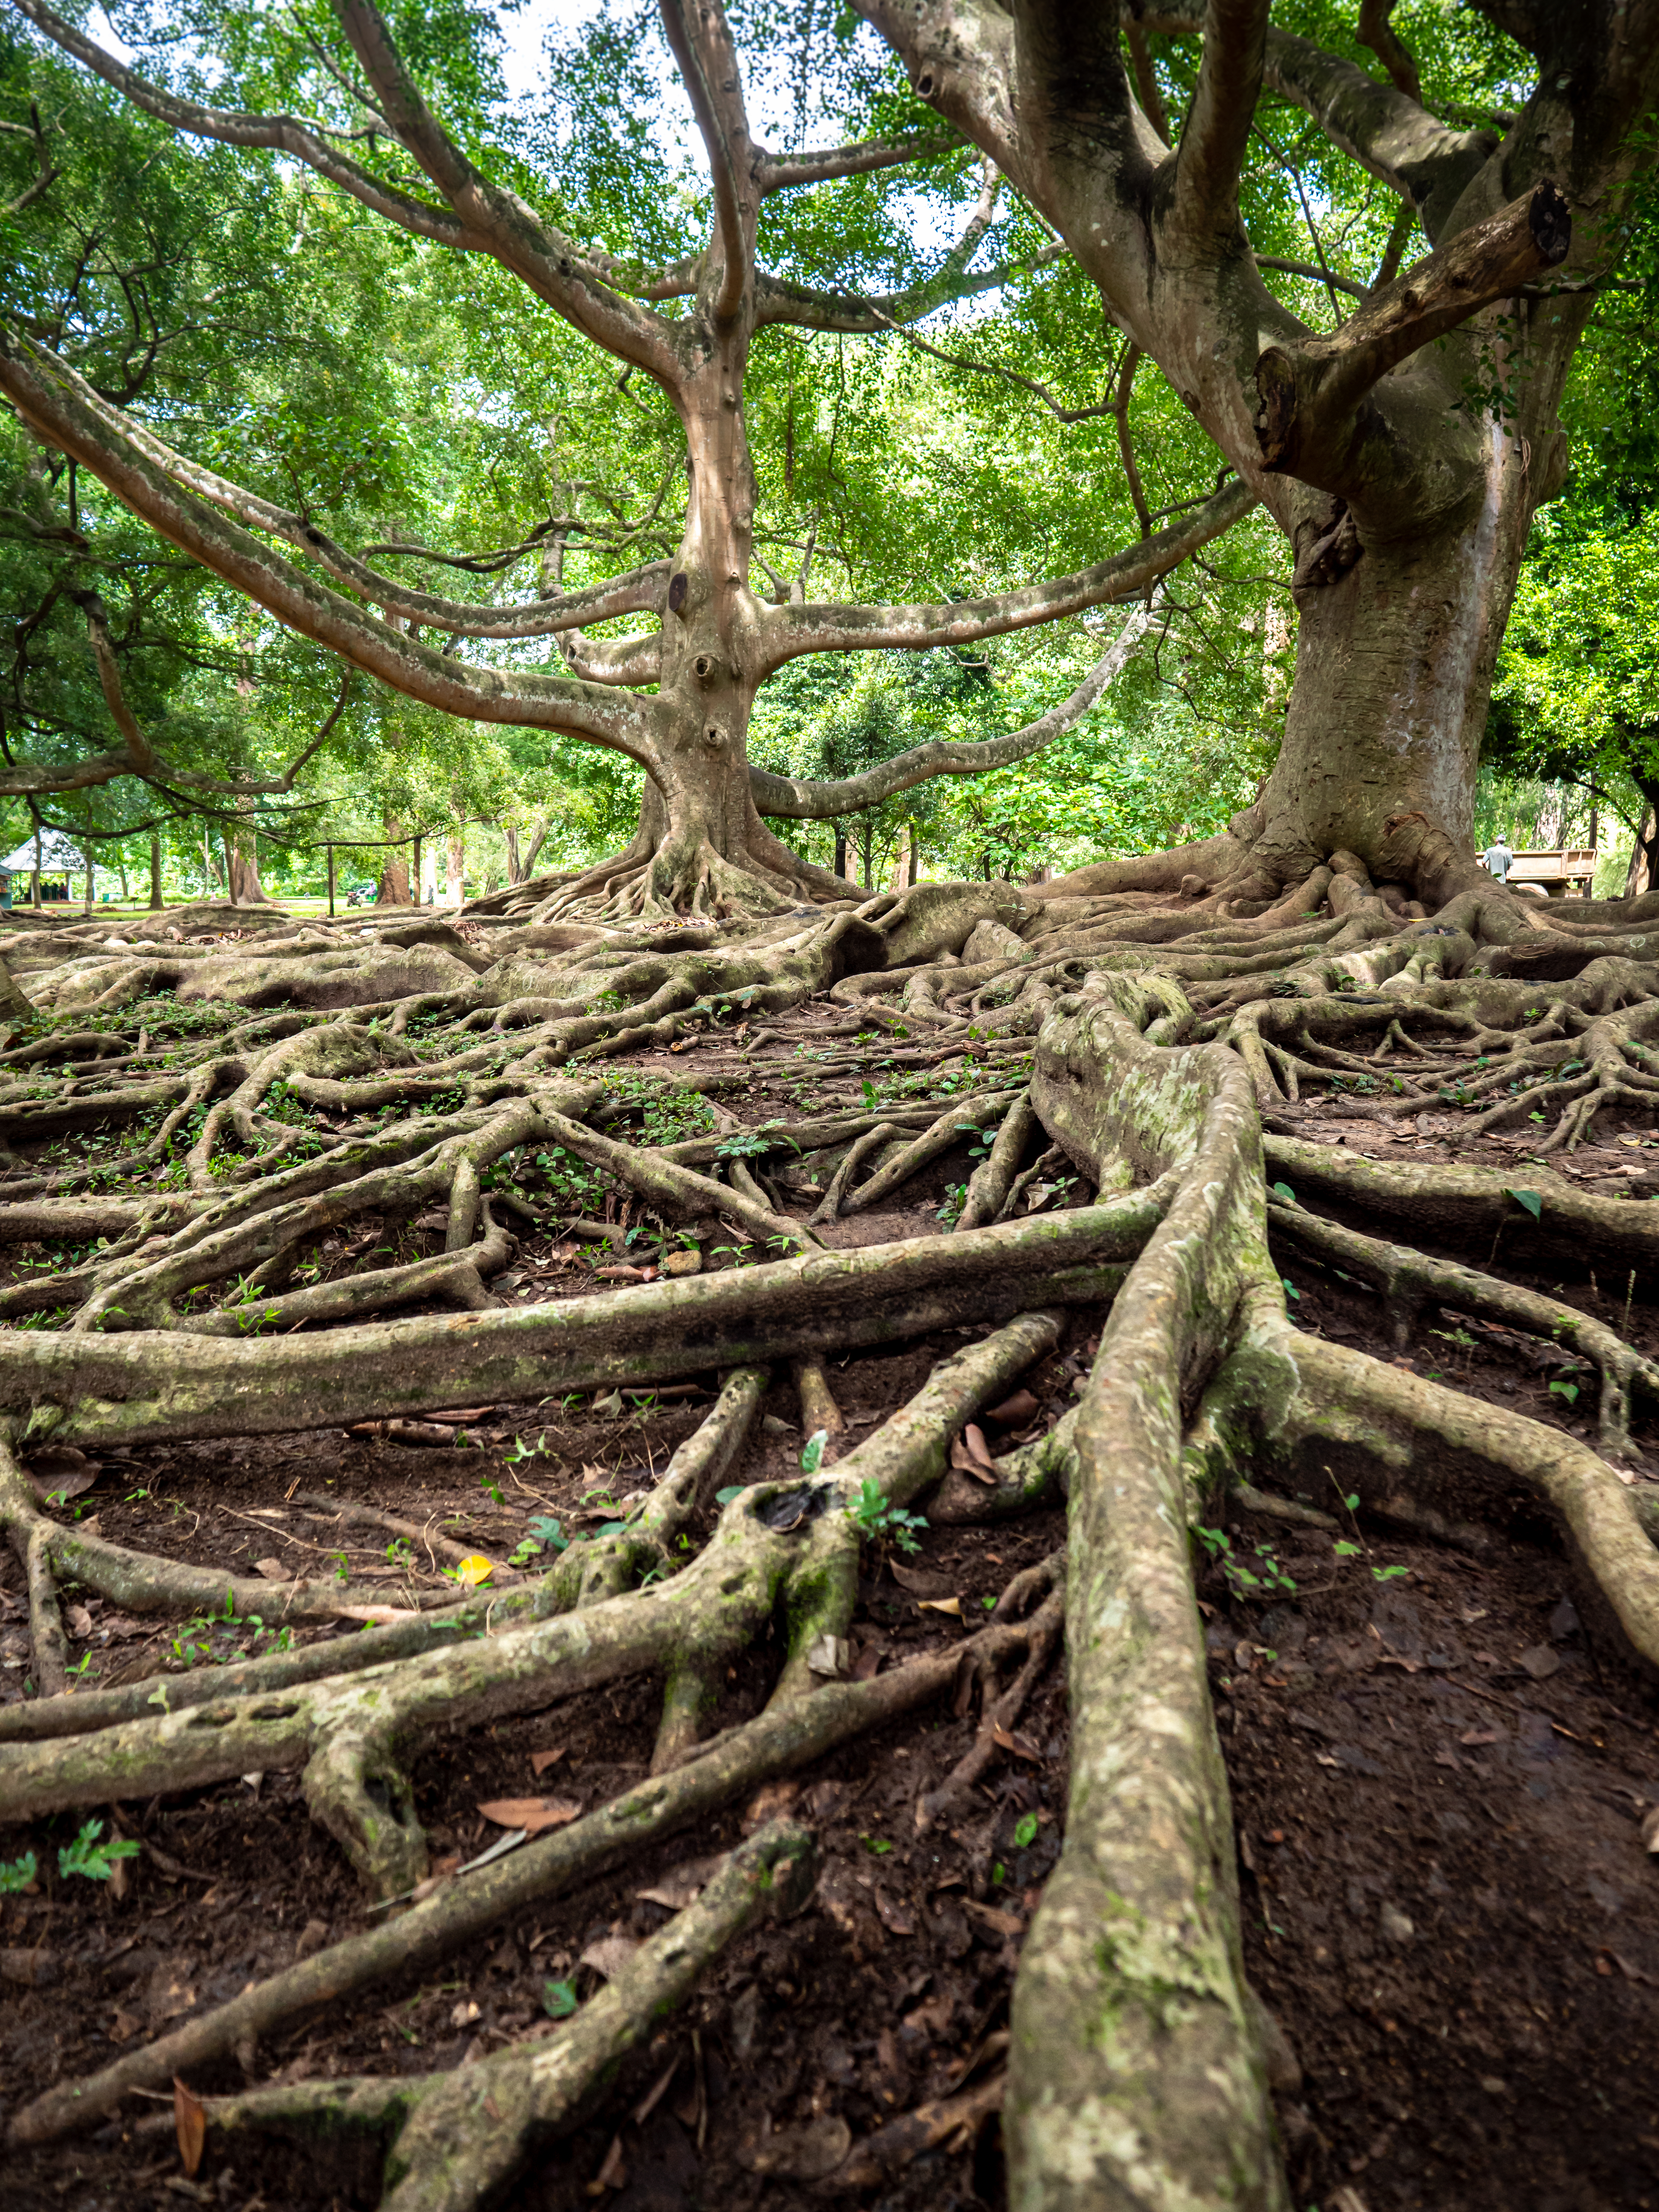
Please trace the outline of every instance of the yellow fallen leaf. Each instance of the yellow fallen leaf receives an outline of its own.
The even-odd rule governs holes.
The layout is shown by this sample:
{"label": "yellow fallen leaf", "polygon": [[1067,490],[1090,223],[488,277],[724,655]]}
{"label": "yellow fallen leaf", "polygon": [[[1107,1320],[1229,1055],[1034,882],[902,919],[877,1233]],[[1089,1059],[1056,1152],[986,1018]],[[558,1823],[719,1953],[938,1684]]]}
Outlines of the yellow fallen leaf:
{"label": "yellow fallen leaf", "polygon": [[959,1597],[952,1596],[943,1600],[923,1599],[918,1601],[919,1610],[932,1610],[962,1619],[962,1605]]}
{"label": "yellow fallen leaf", "polygon": [[465,1557],[458,1563],[455,1571],[459,1579],[469,1586],[477,1586],[489,1579],[495,1571],[494,1564],[482,1554],[472,1554]]}

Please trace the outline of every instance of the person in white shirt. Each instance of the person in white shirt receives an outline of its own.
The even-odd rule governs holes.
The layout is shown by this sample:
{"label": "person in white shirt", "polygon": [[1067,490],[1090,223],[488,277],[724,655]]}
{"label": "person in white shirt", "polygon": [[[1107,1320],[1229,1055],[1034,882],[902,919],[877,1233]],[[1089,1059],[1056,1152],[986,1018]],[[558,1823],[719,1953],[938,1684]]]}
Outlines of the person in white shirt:
{"label": "person in white shirt", "polygon": [[1506,882],[1514,858],[1514,854],[1505,834],[1500,832],[1495,842],[1481,856],[1483,863],[1490,873],[1502,882]]}

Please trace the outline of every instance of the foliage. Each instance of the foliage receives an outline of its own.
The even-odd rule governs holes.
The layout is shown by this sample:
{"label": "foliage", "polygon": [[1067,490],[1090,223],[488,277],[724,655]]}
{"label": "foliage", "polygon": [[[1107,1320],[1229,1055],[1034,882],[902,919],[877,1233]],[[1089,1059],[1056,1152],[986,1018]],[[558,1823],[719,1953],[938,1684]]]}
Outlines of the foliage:
{"label": "foliage", "polygon": [[63,1876],[79,1875],[92,1881],[106,1881],[111,1878],[114,1861],[137,1856],[141,1847],[135,1838],[112,1838],[107,1842],[101,1842],[104,1822],[92,1820],[85,1823],[71,1843],[58,1849],[58,1870]]}

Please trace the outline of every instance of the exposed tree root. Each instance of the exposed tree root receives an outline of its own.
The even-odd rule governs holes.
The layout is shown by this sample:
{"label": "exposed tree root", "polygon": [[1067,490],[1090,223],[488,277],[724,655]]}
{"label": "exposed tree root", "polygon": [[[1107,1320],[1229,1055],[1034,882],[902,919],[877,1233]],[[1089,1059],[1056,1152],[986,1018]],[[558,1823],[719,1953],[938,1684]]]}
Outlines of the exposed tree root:
{"label": "exposed tree root", "polygon": [[15,2142],[41,2142],[112,2110],[131,2089],[157,2086],[254,2038],[270,2038],[322,2001],[335,2002],[382,1979],[434,1966],[529,1905],[553,1898],[759,1784],[814,1762],[841,1743],[873,1730],[950,1690],[963,1658],[993,1663],[1029,1646],[1035,1621],[996,1622],[968,1640],[863,1682],[827,1682],[807,1698],[775,1705],[751,1722],[709,1741],[694,1759],[619,1796],[574,1823],[431,1892],[402,1915],[318,1953],[118,2060],[87,2081],[60,2084],[13,2116],[9,2135]]}
{"label": "exposed tree root", "polygon": [[[409,1619],[188,1676],[67,1694],[59,1586],[176,1612],[258,1605],[268,1620],[386,1607],[387,1586],[258,1583],[133,1553],[46,1513],[11,1460],[0,1466],[0,1516],[27,1569],[36,1698],[0,1710],[0,1790],[16,1820],[286,1767],[375,1893],[410,1908],[16,2114],[14,2141],[40,2142],[385,1976],[434,1964],[499,1919],[950,1686],[965,1650],[985,1696],[969,1754],[916,1809],[924,1824],[988,1767],[1044,1668],[1062,1602],[1040,1576],[1019,1577],[979,1637],[868,1681],[843,1680],[865,1522],[922,1500],[936,1522],[988,1521],[1068,1495],[1066,1624],[1073,1756],[1064,1850],[1028,1934],[1015,1999],[1004,2117],[1013,2201],[1024,2212],[1129,2202],[1154,2212],[1285,2208],[1261,2021],[1243,1976],[1227,1787],[1208,1700],[1188,1532],[1220,1488],[1259,1510],[1322,1527],[1332,1470],[1360,1512],[1471,1547],[1518,1486],[1554,1520],[1581,1571],[1586,1618],[1648,1665],[1659,1665],[1659,1561],[1624,1460],[1659,1392],[1659,1368],[1606,1321],[1499,1273],[1544,1263],[1659,1273],[1649,1207],[1589,1193],[1537,1160],[1576,1151],[1604,1115],[1659,1111],[1652,902],[1542,916],[1472,878],[1446,841],[1408,824],[1389,882],[1341,853],[1280,883],[1243,842],[1043,886],[945,885],[803,914],[785,876],[759,900],[699,853],[635,856],[584,881],[520,889],[531,926],[398,923],[365,939],[240,915],[241,944],[104,945],[97,931],[33,932],[16,967],[62,1035],[15,1046],[0,1120],[19,1164],[0,1177],[0,1241],[70,1256],[0,1289],[0,1399],[20,1449],[273,1433],[719,1376],[716,1405],[617,1527],[499,1590],[389,1593]],[[565,2125],[606,2064],[757,1906],[750,1846],[699,1903],[567,2031],[444,2076],[263,2088],[210,2107],[216,2128],[366,2126],[392,2136],[388,2203],[467,2205],[504,2179],[528,2130]],[[650,1779],[489,1866],[431,1890],[409,1766],[432,1737],[631,1674],[663,1686]],[[1599,1446],[1291,1327],[1268,1231],[1380,1291],[1400,1333],[1429,1304],[1535,1338],[1599,1372]],[[1078,1407],[991,1464],[950,1465],[951,1440],[1056,1340],[1064,1307],[1111,1307]],[[1310,1137],[1333,1098],[1387,1125],[1459,1109],[1469,1136],[1525,1122],[1536,1152],[1511,1168],[1365,1159]],[[828,1359],[988,1323],[875,1432],[849,1448]],[[789,1370],[815,1456],[788,1479],[727,1486],[773,1370]],[[991,1139],[934,1234],[859,1246],[857,1224],[968,1143]],[[975,2123],[1004,2094],[995,2076],[870,2138],[823,2189],[866,2189],[915,2142]],[[561,1223],[612,1270],[497,1299],[520,1236]],[[711,1737],[726,1665],[775,1618],[785,1637],[765,1711]],[[763,1068],[830,1090],[791,1121],[760,1121],[744,1095]],[[692,1081],[614,1068],[617,1058],[672,1043],[714,1060]]]}
{"label": "exposed tree root", "polygon": [[683,2001],[720,1949],[763,1914],[789,1915],[805,1905],[813,1884],[812,1838],[799,1829],[779,1822],[763,1830],[732,1853],[696,1900],[649,1940],[568,2025],[538,2040],[521,2042],[466,2068],[422,2075],[300,2083],[207,2102],[209,2127],[228,2136],[258,2130],[333,2135],[354,2127],[388,2137],[384,2203],[392,2212],[469,2212],[512,2176],[536,2136],[552,2136],[574,2126],[623,2058]]}

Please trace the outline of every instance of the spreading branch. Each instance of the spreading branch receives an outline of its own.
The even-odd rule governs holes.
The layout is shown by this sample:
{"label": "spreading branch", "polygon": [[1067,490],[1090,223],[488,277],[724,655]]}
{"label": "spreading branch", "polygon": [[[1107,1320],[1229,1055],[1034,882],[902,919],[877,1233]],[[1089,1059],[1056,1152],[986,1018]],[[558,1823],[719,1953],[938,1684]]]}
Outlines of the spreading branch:
{"label": "spreading branch", "polygon": [[412,234],[463,247],[471,242],[453,214],[399,189],[344,155],[318,125],[284,113],[265,114],[210,107],[179,97],[142,77],[40,0],[13,0],[13,4],[40,32],[143,111],[177,131],[238,147],[275,150],[297,161]]}
{"label": "spreading branch", "polygon": [[741,76],[723,11],[711,0],[660,0],[666,38],[679,67],[710,165],[721,272],[713,306],[716,320],[726,321],[736,313],[750,275],[754,207],[744,191],[757,163],[750,137],[741,89]]}
{"label": "spreading branch", "polygon": [[242,525],[283,538],[387,615],[457,637],[507,640],[545,635],[636,611],[661,612],[670,564],[660,559],[604,582],[547,598],[500,606],[453,599],[407,587],[346,551],[307,519],[246,489],[172,449],[143,423],[107,402],[60,357],[41,350],[37,356],[42,373],[63,383],[90,416],[179,485],[226,512]]}
{"label": "spreading branch", "polygon": [[1062,702],[1024,727],[995,738],[975,742],[933,741],[909,750],[855,776],[833,781],[793,780],[750,768],[750,786],[758,811],[771,817],[801,819],[827,819],[872,805],[940,775],[962,776],[984,774],[1030,757],[1060,737],[1095,706],[1125,665],[1153,618],[1152,606],[1134,608],[1110,646],[1082,684]]}
{"label": "spreading branch", "polygon": [[103,410],[87,405],[63,364],[0,325],[0,386],[31,427],[94,475],[127,507],[192,557],[291,629],[398,690],[453,715],[495,723],[514,723],[567,733],[619,750],[648,765],[655,747],[656,723],[650,703],[542,672],[476,668],[422,644],[316,581],[173,480],[147,457],[140,441],[114,428]]}
{"label": "spreading branch", "polygon": [[1179,562],[1229,528],[1256,503],[1255,494],[1239,482],[1218,491],[1188,518],[1085,570],[988,597],[957,602],[885,606],[840,603],[816,603],[762,610],[760,652],[769,670],[806,653],[890,647],[927,649],[974,641],[1085,611],[1094,606],[1140,597]]}
{"label": "spreading branch", "polygon": [[761,151],[755,171],[757,185],[763,197],[781,189],[814,184],[900,166],[950,149],[951,140],[917,132],[890,139],[872,140],[775,156]]}
{"label": "spreading branch", "polygon": [[1389,370],[1492,301],[1508,296],[1561,262],[1571,242],[1571,223],[1566,200],[1548,180],[1484,222],[1470,228],[1373,297],[1334,333],[1268,348],[1259,357],[1256,375],[1262,405],[1255,422],[1264,467],[1335,489],[1334,477],[1346,458],[1351,419],[1360,400]]}
{"label": "spreading branch", "polygon": [[1188,234],[1229,233],[1237,227],[1239,178],[1262,80],[1269,0],[1208,0],[1199,78],[1176,157],[1175,185],[1175,222]]}
{"label": "spreading branch", "polygon": [[1390,19],[1397,0],[1362,0],[1356,33],[1357,40],[1377,55],[1396,89],[1407,98],[1420,104],[1423,98],[1420,80],[1413,58],[1394,29]]}

